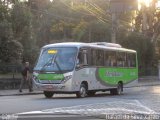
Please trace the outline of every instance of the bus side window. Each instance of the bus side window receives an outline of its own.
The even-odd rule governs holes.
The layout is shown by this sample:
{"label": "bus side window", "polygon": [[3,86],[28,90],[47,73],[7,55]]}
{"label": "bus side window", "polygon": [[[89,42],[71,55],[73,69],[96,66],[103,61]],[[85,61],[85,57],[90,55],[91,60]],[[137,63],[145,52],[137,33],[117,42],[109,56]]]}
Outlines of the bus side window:
{"label": "bus side window", "polygon": [[91,65],[94,66],[104,66],[104,51],[102,50],[95,49],[91,49]]}
{"label": "bus side window", "polygon": [[116,55],[116,51],[112,51],[110,52],[111,62],[111,67],[117,67],[117,62]]}
{"label": "bus side window", "polygon": [[97,50],[96,53],[96,65],[99,66],[104,66],[104,54],[103,50]]}
{"label": "bus side window", "polygon": [[136,67],[136,54],[132,53],[128,53],[127,59],[128,61],[128,67]]}
{"label": "bus side window", "polygon": [[110,51],[105,51],[105,56],[104,54],[105,57],[105,61],[104,59],[105,66],[110,67],[112,66],[112,55]]}
{"label": "bus side window", "polygon": [[125,53],[123,52],[117,52],[117,66],[120,67],[124,67],[125,65],[125,61],[126,57],[125,59]]}
{"label": "bus side window", "polygon": [[124,67],[128,67],[128,63],[127,54],[125,51],[125,54],[124,61],[125,59],[124,63]]}
{"label": "bus side window", "polygon": [[96,56],[97,58],[96,54],[96,50],[92,49],[91,50],[91,64],[92,66],[96,66]]}
{"label": "bus side window", "polygon": [[84,50],[80,51],[78,55],[78,58],[77,61],[78,59],[77,64],[81,66],[88,65],[88,55],[87,50]]}

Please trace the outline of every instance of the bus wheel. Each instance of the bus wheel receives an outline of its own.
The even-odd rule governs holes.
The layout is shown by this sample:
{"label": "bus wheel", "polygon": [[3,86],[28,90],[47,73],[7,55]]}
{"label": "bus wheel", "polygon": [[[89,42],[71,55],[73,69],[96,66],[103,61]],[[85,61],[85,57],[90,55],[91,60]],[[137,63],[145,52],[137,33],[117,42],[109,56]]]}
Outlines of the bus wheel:
{"label": "bus wheel", "polygon": [[121,95],[123,91],[123,87],[122,83],[118,83],[117,88],[109,90],[111,91],[109,92],[113,95]]}
{"label": "bus wheel", "polygon": [[51,98],[54,94],[54,93],[49,91],[45,91],[43,92],[46,98]]}
{"label": "bus wheel", "polygon": [[121,95],[123,91],[123,87],[122,83],[118,83],[117,89],[116,93],[118,94],[116,95]]}
{"label": "bus wheel", "polygon": [[82,83],[80,86],[80,90],[76,93],[76,96],[79,98],[83,98],[87,96],[87,89],[86,85]]}
{"label": "bus wheel", "polygon": [[94,91],[88,91],[87,95],[90,96],[94,96],[96,92]]}

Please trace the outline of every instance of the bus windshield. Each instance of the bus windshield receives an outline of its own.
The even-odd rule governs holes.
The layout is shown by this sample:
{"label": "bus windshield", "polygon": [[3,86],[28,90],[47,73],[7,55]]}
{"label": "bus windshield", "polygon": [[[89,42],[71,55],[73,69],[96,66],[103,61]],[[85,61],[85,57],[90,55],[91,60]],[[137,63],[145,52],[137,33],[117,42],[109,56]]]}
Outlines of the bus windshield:
{"label": "bus windshield", "polygon": [[77,48],[69,47],[62,48],[58,47],[54,47],[50,48],[47,48],[42,50],[40,56],[36,65],[34,69],[34,70],[45,71],[55,72],[60,71],[69,71],[73,70],[74,66],[75,66],[75,62],[77,54]]}

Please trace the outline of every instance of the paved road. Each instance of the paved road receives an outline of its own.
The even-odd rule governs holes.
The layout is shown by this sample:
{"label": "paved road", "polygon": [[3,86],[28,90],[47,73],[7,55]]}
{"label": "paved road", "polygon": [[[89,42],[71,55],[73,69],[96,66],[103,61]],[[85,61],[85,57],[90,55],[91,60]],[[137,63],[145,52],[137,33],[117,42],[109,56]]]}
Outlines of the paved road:
{"label": "paved road", "polygon": [[51,99],[47,99],[42,95],[33,95],[11,96],[4,96],[0,97],[0,114],[10,114],[26,112],[35,111],[34,113],[44,112],[45,113],[53,113],[58,112],[73,113],[90,114],[109,113],[141,113],[148,114],[146,113],[155,114],[160,113],[160,86],[145,86],[143,87],[125,88],[124,91],[123,95],[119,96],[115,96],[111,95],[108,93],[98,94],[94,97],[78,98],[77,99],[75,95],[56,95]]}

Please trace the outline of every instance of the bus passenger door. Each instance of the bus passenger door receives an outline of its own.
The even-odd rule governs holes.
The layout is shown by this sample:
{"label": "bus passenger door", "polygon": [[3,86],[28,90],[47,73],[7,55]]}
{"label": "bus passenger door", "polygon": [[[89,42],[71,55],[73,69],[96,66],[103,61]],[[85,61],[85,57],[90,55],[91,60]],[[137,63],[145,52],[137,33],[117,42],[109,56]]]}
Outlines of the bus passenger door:
{"label": "bus passenger door", "polygon": [[88,54],[87,49],[81,49],[78,54],[77,63],[77,68],[81,68],[87,66],[88,66]]}
{"label": "bus passenger door", "polygon": [[74,77],[75,75],[75,80],[76,86],[78,84],[79,85],[84,81],[88,83],[88,88],[89,86],[89,81],[90,77],[89,79],[90,75],[90,69],[88,67],[88,49],[87,48],[83,48],[82,50],[81,48],[78,54],[76,64],[77,62],[75,73]]}

